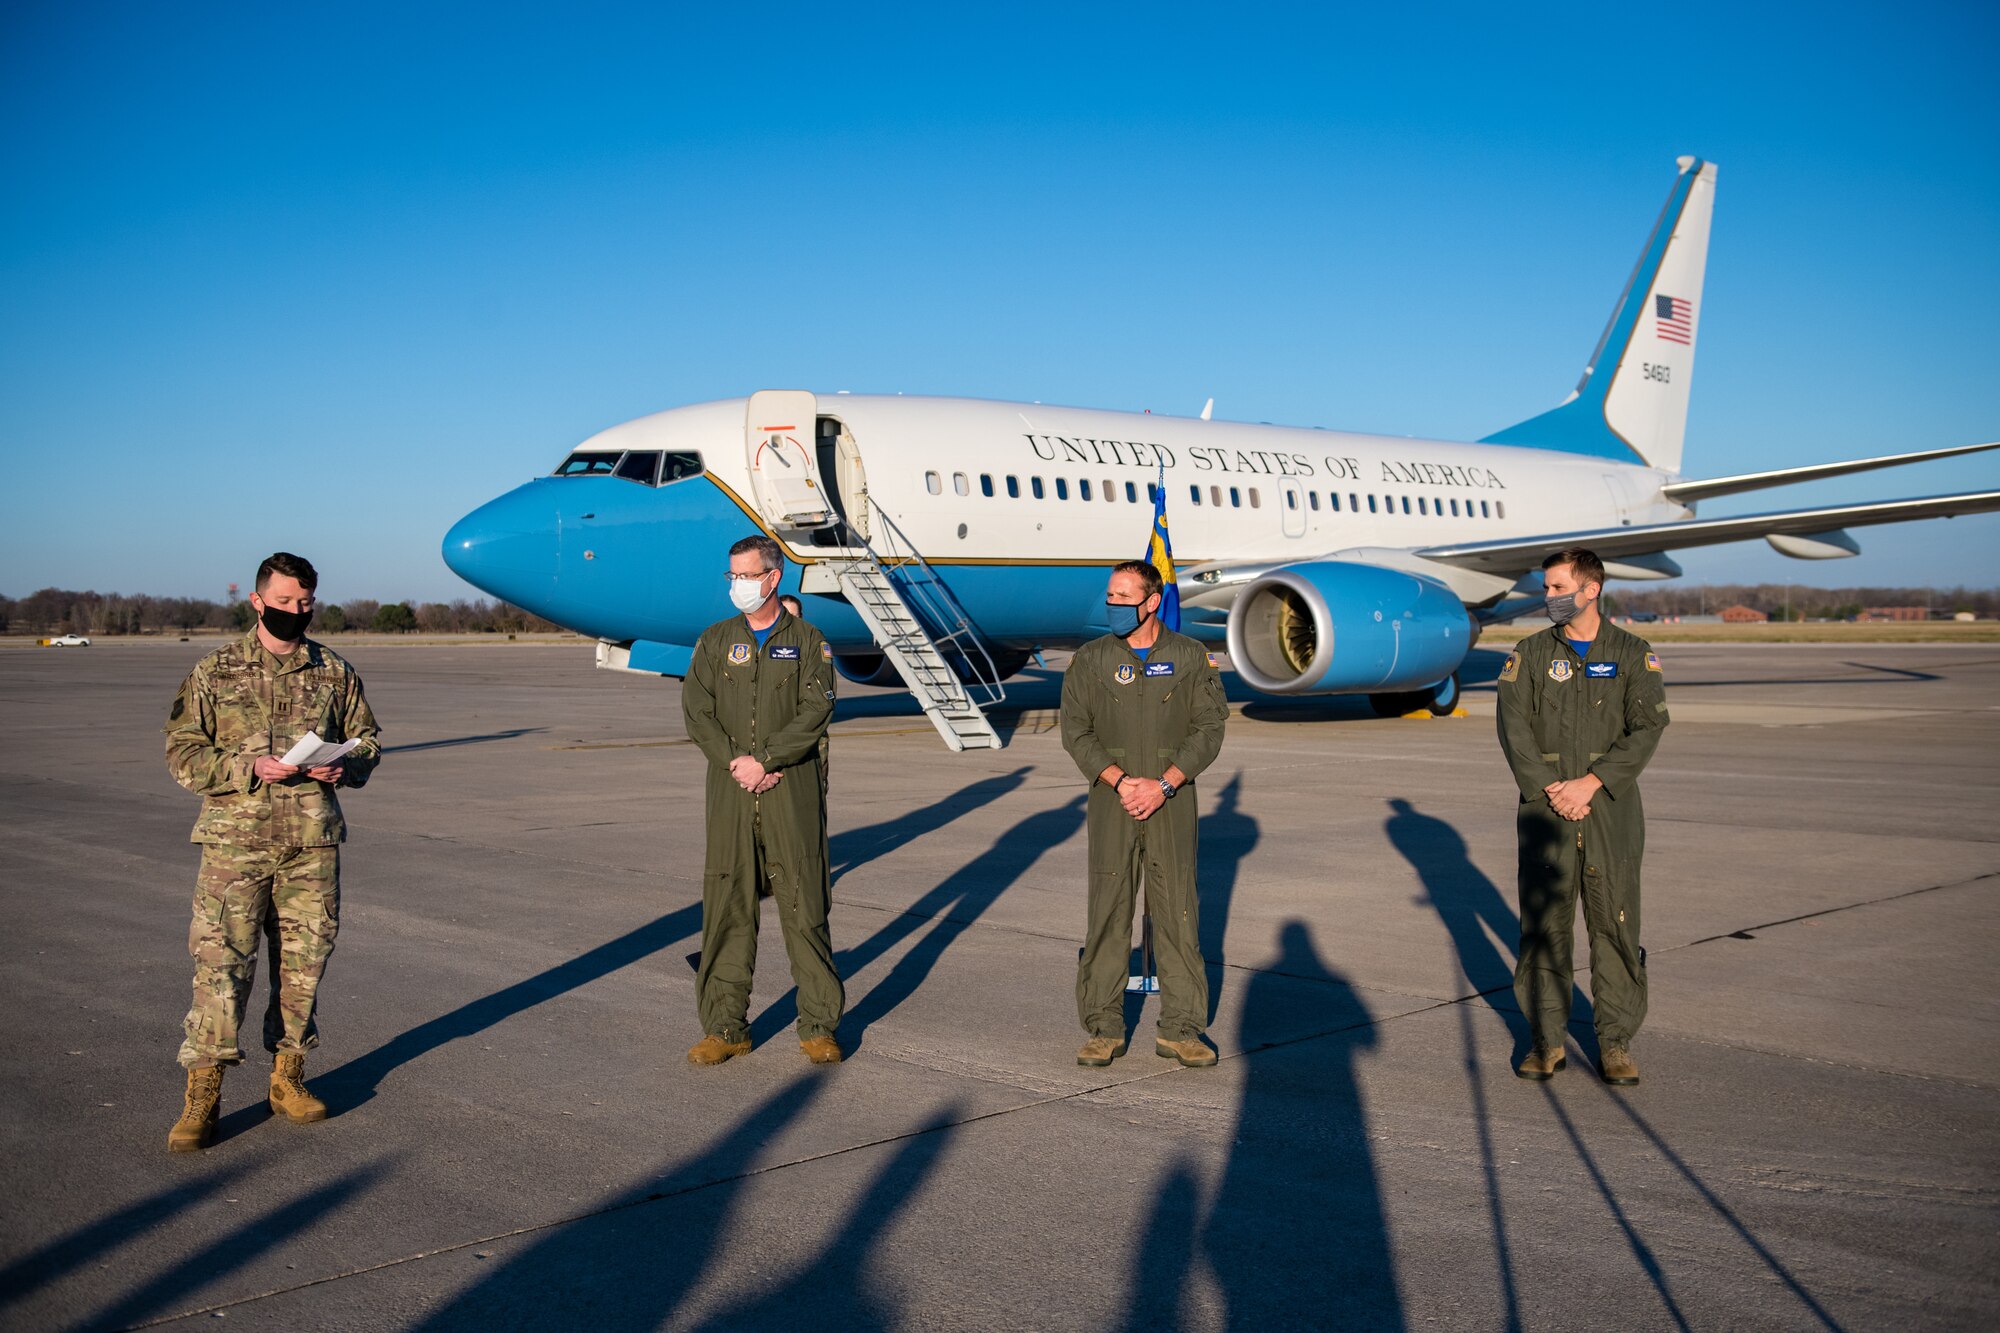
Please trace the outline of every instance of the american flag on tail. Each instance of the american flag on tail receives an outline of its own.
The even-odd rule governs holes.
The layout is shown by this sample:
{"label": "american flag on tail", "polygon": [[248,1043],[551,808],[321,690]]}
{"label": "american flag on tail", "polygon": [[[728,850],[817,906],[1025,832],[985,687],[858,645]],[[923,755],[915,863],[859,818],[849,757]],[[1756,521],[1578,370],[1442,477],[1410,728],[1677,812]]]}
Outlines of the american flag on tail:
{"label": "american flag on tail", "polygon": [[1659,338],[1685,346],[1691,346],[1692,330],[1692,303],[1686,300],[1665,295],[1656,295],[1655,300],[1656,333]]}

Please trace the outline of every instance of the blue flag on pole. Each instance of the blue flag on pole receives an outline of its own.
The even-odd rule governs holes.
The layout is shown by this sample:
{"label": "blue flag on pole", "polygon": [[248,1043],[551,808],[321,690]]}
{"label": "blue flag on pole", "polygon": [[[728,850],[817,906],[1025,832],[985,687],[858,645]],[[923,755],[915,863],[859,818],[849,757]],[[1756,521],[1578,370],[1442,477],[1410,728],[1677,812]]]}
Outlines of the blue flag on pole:
{"label": "blue flag on pole", "polygon": [[1167,629],[1180,630],[1180,602],[1166,513],[1166,488],[1164,482],[1164,466],[1162,462],[1155,490],[1155,510],[1145,559],[1159,571],[1163,581],[1162,599],[1158,614],[1161,622]]}

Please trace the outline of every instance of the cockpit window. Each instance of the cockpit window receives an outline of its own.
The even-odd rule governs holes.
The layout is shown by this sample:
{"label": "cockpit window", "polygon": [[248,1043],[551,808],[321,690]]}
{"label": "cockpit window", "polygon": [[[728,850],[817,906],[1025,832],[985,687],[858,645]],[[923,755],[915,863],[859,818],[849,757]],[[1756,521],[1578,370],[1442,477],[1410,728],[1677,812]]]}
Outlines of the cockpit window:
{"label": "cockpit window", "polygon": [[576,451],[556,468],[553,475],[560,477],[583,476],[613,476],[651,486],[665,485],[703,474],[704,467],[700,454],[688,452],[633,451],[622,453]]}
{"label": "cockpit window", "polygon": [[612,475],[621,456],[615,453],[595,453],[577,452],[571,454],[553,473],[557,476]]}
{"label": "cockpit window", "polygon": [[615,476],[649,485],[654,485],[660,456],[656,451],[633,451],[625,454],[615,470]]}

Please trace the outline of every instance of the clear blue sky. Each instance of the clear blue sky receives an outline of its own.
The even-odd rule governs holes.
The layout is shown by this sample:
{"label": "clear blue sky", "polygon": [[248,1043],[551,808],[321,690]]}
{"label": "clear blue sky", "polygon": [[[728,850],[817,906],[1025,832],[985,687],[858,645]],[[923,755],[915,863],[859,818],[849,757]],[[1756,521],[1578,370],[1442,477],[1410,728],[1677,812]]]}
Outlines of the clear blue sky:
{"label": "clear blue sky", "polygon": [[[778,386],[1004,397],[1193,413],[1210,394],[1227,418],[1471,439],[1551,406],[1571,388],[1686,152],[1717,160],[1721,172],[1686,464],[1696,475],[2000,438],[2000,10],[1989,3],[1880,6],[1147,6],[207,5],[21,0],[0,19],[0,427],[0,592],[59,586],[217,596],[277,546],[313,557],[332,599],[470,596],[437,556],[447,525],[606,425],[673,405]],[[1815,564],[1784,560],[1759,543],[1688,556],[1692,576],[1853,583],[2000,582],[2000,515],[1862,532],[1863,558]],[[1990,456],[1720,502],[1704,513],[1994,487],[2000,461]]]}

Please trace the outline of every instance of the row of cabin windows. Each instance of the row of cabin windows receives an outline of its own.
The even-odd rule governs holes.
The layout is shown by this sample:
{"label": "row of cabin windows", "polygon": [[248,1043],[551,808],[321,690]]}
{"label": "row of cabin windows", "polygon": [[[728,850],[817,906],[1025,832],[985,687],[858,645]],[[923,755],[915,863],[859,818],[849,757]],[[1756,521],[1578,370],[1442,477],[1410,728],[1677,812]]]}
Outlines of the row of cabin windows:
{"label": "row of cabin windows", "polygon": [[[1427,515],[1505,519],[1504,502],[1440,497],[1414,497],[1402,496],[1349,493],[1345,496],[1347,512],[1360,513],[1365,505],[1367,513],[1397,513]],[[1209,485],[1189,484],[1189,499],[1192,506],[1237,507],[1261,508],[1261,490],[1256,487]],[[1121,484],[1108,479],[1096,488],[1088,478],[1075,482],[1075,497],[1086,502],[1098,498],[1115,503],[1120,497]],[[960,497],[971,495],[971,480],[965,472],[951,473],[952,492]],[[926,490],[932,495],[944,494],[944,478],[938,471],[925,471]],[[1005,474],[999,482],[1008,498],[1022,497],[1020,478]],[[981,496],[992,498],[998,493],[994,475],[981,473],[977,479]],[[1027,481],[1032,498],[1045,499],[1050,492],[1040,476],[1030,476]],[[1065,477],[1053,480],[1053,496],[1059,500],[1071,499],[1071,484]],[[1342,494],[1335,492],[1324,493],[1324,507],[1331,512],[1343,512]],[[1129,481],[1122,483],[1122,495],[1128,504],[1139,501],[1139,484]],[[1303,490],[1307,506],[1314,512],[1322,510],[1322,493]],[[1285,507],[1297,511],[1301,492],[1285,491]],[[1150,504],[1156,501],[1157,484],[1144,483],[1145,501]]]}

